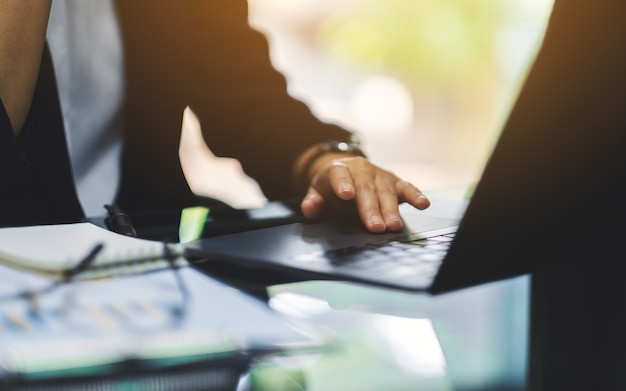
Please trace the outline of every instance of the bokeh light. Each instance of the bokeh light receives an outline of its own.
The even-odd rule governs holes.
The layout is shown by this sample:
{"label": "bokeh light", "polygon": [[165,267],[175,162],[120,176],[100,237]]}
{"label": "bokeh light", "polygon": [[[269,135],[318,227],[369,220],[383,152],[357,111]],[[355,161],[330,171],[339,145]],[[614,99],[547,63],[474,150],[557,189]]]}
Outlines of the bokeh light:
{"label": "bokeh light", "polygon": [[383,133],[392,134],[408,130],[413,120],[413,101],[409,90],[401,83],[395,79],[385,76],[374,76],[363,81],[354,89],[351,101],[351,113],[354,119],[355,127],[364,133]]}

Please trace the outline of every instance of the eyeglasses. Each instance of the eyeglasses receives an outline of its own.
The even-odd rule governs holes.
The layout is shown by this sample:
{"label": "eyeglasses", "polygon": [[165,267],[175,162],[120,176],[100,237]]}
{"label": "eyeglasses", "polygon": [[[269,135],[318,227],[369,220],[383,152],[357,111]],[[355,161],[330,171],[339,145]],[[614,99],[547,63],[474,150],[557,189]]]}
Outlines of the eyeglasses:
{"label": "eyeglasses", "polygon": [[[169,384],[181,385],[180,374],[192,374],[193,386],[223,384],[225,373],[242,370],[250,361],[249,355],[239,352],[237,342],[219,330],[190,328],[193,285],[188,286],[182,247],[164,245],[162,252],[154,256],[139,257],[114,264],[99,265],[97,259],[104,247],[97,245],[75,267],[68,271],[57,281],[51,283],[28,273],[0,266],[0,384],[16,384],[16,389],[41,387],[71,385],[71,387],[118,388],[128,383],[140,388],[160,386],[170,389]],[[12,286],[22,287],[34,283],[38,288],[9,292]]]}
{"label": "eyeglasses", "polygon": [[74,267],[66,271],[59,280],[37,289],[24,290],[0,297],[0,303],[15,303],[4,308],[12,307],[28,313],[21,318],[28,319],[33,323],[43,324],[62,322],[65,329],[73,324],[82,328],[105,328],[118,327],[129,328],[135,331],[160,329],[177,325],[184,318],[190,295],[184,280],[178,270],[188,264],[182,256],[182,250],[164,243],[162,252],[155,255],[143,256],[118,262],[99,264],[93,264],[104,247],[99,243]]}

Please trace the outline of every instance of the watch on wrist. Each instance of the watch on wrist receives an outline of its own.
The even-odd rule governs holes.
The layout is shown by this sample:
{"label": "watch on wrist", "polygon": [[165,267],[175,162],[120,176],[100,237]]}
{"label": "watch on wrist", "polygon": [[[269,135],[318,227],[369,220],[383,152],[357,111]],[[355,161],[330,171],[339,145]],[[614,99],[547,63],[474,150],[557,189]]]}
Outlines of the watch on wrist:
{"label": "watch on wrist", "polygon": [[317,153],[309,160],[312,161],[316,158],[325,153],[333,152],[344,153],[350,154],[356,156],[366,157],[366,156],[358,143],[341,141],[333,140],[328,140],[319,144],[318,145],[319,149]]}

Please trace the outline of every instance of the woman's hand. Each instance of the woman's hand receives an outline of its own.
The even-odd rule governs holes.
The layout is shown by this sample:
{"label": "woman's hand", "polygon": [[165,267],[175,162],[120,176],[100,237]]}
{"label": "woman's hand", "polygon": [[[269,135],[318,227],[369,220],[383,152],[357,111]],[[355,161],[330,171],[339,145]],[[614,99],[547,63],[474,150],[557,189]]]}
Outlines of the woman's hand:
{"label": "woman's hand", "polygon": [[306,174],[311,178],[307,193],[301,204],[301,209],[306,218],[314,218],[318,216],[325,210],[331,210],[338,207],[346,207],[345,203],[353,200],[361,220],[368,231],[376,233],[401,230],[403,226],[398,207],[400,203],[407,202],[419,209],[426,209],[431,203],[417,187],[392,173],[373,164],[366,158],[358,156],[351,156],[341,153],[329,153],[319,157],[315,160]]}

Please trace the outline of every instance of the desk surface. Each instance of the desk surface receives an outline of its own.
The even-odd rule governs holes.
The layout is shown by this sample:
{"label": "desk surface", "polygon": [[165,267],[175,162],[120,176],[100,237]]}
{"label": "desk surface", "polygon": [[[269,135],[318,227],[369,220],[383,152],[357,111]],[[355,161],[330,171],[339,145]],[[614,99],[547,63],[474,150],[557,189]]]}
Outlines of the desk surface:
{"label": "desk surface", "polygon": [[[404,292],[336,281],[313,281],[276,285],[268,288],[270,307],[288,316],[309,321],[327,332],[338,344],[338,350],[318,357],[305,357],[299,365],[306,384],[306,391],[357,390],[361,391],[398,390],[523,390],[525,386],[528,353],[530,276],[524,276],[436,296]],[[251,374],[261,380],[250,388],[262,390],[300,390],[294,383],[280,386],[263,382],[276,374],[274,366],[281,367],[280,362],[257,367]],[[429,213],[449,217],[460,212],[436,201]],[[438,195],[438,200],[449,198],[458,199],[462,192],[451,192]],[[294,366],[293,362],[283,365]]]}
{"label": "desk surface", "polygon": [[[528,339],[528,316],[529,276],[485,285],[438,296],[407,293],[341,282],[315,281],[274,286],[269,288],[271,307],[288,316],[308,320],[327,332],[338,344],[338,350],[321,356],[303,358],[301,365],[308,391],[349,390],[524,390]],[[260,367],[260,376],[266,368]]]}
{"label": "desk surface", "polygon": [[[262,361],[253,367],[248,379],[240,389],[282,391],[308,390],[313,391],[446,390],[524,390],[528,350],[530,277],[525,276],[435,296],[411,293],[336,281],[311,281],[268,286],[269,306],[286,316],[314,325],[336,343],[336,349],[322,354]],[[460,210],[452,210],[444,203],[435,202],[428,212],[435,215],[458,214]],[[463,191],[437,194],[437,200],[456,199],[462,196]]]}

